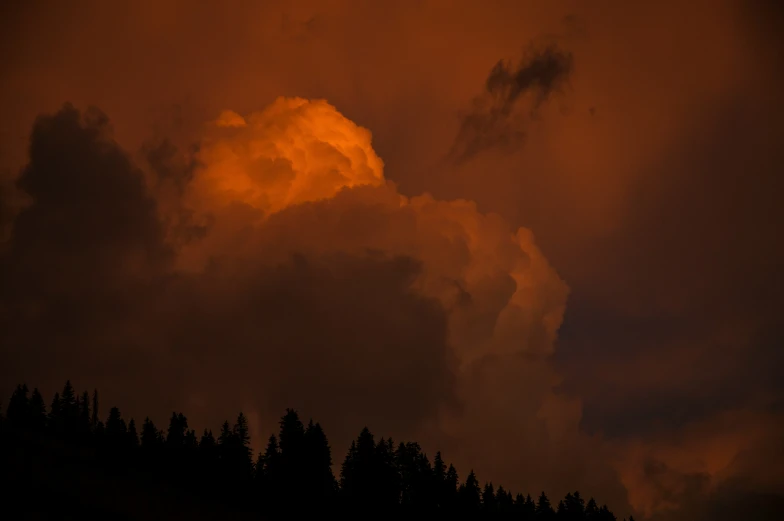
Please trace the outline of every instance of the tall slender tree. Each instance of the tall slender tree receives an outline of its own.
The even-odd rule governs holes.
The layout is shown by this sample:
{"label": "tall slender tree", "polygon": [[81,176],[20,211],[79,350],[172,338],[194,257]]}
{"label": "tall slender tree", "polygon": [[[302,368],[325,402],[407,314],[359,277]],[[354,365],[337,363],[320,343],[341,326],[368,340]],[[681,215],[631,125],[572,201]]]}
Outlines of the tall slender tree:
{"label": "tall slender tree", "polygon": [[47,414],[45,402],[43,397],[38,389],[39,388],[34,388],[29,403],[29,421],[30,427],[41,432],[45,429],[47,422]]}

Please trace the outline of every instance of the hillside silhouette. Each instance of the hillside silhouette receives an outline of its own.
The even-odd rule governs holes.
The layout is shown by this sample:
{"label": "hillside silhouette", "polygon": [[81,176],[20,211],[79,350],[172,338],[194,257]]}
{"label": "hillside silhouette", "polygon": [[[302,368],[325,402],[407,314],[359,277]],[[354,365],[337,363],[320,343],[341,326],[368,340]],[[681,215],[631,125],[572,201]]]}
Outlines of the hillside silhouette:
{"label": "hillside silhouette", "polygon": [[263,451],[253,458],[247,419],[241,411],[232,422],[226,420],[215,433],[207,428],[200,435],[190,428],[185,414],[173,412],[164,430],[147,417],[142,422],[124,418],[117,406],[102,415],[98,391],[77,393],[69,380],[48,405],[37,388],[30,391],[25,383],[17,386],[0,418],[0,464],[5,496],[0,516],[6,520],[100,518],[118,520],[155,519],[271,519],[301,515],[333,515],[362,518],[406,518],[419,515],[467,518],[498,518],[537,521],[617,521],[608,507],[575,492],[554,503],[544,492],[522,495],[488,481],[481,484],[473,469],[463,476],[437,452],[431,459],[416,442],[395,443],[391,438],[377,437],[364,427],[337,465],[327,436],[318,422],[303,423],[296,411],[289,408],[279,421],[279,432],[270,436]]}

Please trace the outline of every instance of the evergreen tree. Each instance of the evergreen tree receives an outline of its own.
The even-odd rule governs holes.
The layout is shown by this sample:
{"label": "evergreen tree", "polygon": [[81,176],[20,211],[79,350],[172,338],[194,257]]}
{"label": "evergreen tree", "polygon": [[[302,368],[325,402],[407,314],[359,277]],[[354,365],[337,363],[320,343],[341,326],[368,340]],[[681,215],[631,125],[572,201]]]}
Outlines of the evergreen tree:
{"label": "evergreen tree", "polygon": [[343,465],[341,475],[342,492],[346,506],[352,510],[358,510],[369,511],[377,507],[381,500],[381,492],[378,488],[376,479],[379,474],[379,466],[377,462],[376,445],[373,434],[365,426],[357,439],[352,443]]}
{"label": "evergreen tree", "polygon": [[555,512],[552,507],[550,502],[544,491],[543,491],[540,496],[536,505],[535,513],[537,520],[550,520],[554,518]]}
{"label": "evergreen tree", "polygon": [[571,520],[582,521],[585,517],[585,503],[578,490],[573,493],[575,494],[567,494],[564,501],[566,513],[566,519]]}
{"label": "evergreen tree", "polygon": [[133,448],[139,447],[139,439],[135,422],[135,421],[132,417],[128,424],[127,433],[128,445]]}
{"label": "evergreen tree", "polygon": [[184,445],[186,449],[194,449],[198,448],[199,444],[199,440],[196,434],[195,430],[191,429],[186,433],[184,441]]}
{"label": "evergreen tree", "polygon": [[285,414],[279,422],[280,430],[278,438],[281,456],[281,492],[289,502],[298,500],[302,490],[306,485],[304,481],[304,476],[307,466],[305,459],[305,449],[304,445],[305,435],[305,428],[296,411],[292,409],[287,409]]}
{"label": "evergreen tree", "polygon": [[536,515],[536,505],[533,499],[530,494],[527,494],[524,502],[522,511],[523,519],[529,520],[533,520]]}
{"label": "evergreen tree", "polygon": [[461,509],[465,512],[469,512],[474,513],[479,511],[481,506],[481,493],[479,483],[472,468],[465,482],[460,487],[458,493],[458,497]]}
{"label": "evergreen tree", "polygon": [[351,444],[344,460],[341,466],[340,479],[340,491],[348,498],[356,494],[353,489],[355,485],[357,472],[356,471],[358,456],[356,441],[352,440]]}
{"label": "evergreen tree", "polygon": [[61,401],[59,393],[56,392],[54,396],[49,409],[48,424],[50,429],[54,432],[58,434],[62,432],[62,424]]}
{"label": "evergreen tree", "polygon": [[375,464],[374,476],[376,476],[377,486],[378,508],[383,512],[392,512],[397,508],[401,501],[402,481],[396,461],[393,439],[389,438],[385,441],[382,437],[376,445]]}
{"label": "evergreen tree", "polygon": [[227,419],[222,425],[220,434],[217,440],[218,446],[223,447],[230,446],[233,435],[231,427]]}
{"label": "evergreen tree", "polygon": [[454,510],[457,506],[457,494],[459,483],[459,477],[455,468],[451,463],[447,470],[444,486],[444,502],[448,510]]}
{"label": "evergreen tree", "polygon": [[30,427],[41,432],[45,429],[47,422],[47,413],[45,403],[43,397],[38,389],[39,388],[34,388],[29,403],[29,421]]}
{"label": "evergreen tree", "polygon": [[184,446],[185,437],[188,427],[187,418],[181,413],[178,414],[173,411],[169,424],[166,440],[167,446],[171,448],[180,448]]}
{"label": "evergreen tree", "polygon": [[598,517],[599,521],[617,521],[616,516],[608,509],[607,505],[602,505],[599,510]]}
{"label": "evergreen tree", "polygon": [[332,496],[336,485],[334,476],[331,469],[332,463],[331,450],[326,435],[318,422],[314,424],[311,419],[303,436],[304,472],[306,479],[304,495],[314,502],[313,506],[324,505]]}
{"label": "evergreen tree", "polygon": [[241,479],[248,479],[252,477],[253,468],[252,453],[250,446],[250,434],[247,419],[241,411],[232,430],[233,449],[234,453],[233,458],[234,459],[235,471]]}
{"label": "evergreen tree", "polygon": [[79,430],[83,433],[88,433],[91,429],[91,419],[90,414],[91,410],[90,405],[90,397],[88,391],[85,390],[82,394],[80,402],[79,419]]}
{"label": "evergreen tree", "polygon": [[499,486],[496,492],[496,503],[498,511],[502,513],[510,513],[514,512],[514,501],[511,493],[506,491],[503,486]]}
{"label": "evergreen tree", "polygon": [[211,430],[205,429],[199,441],[197,453],[197,459],[199,466],[207,477],[202,487],[206,492],[216,479],[219,474],[219,468],[218,449],[216,440]]}
{"label": "evergreen tree", "polygon": [[30,405],[28,396],[29,390],[26,384],[17,385],[17,386],[9,402],[7,413],[7,417],[10,423],[17,426],[24,427],[29,426],[30,412]]}
{"label": "evergreen tree", "polygon": [[591,497],[588,502],[585,509],[585,516],[587,521],[592,521],[596,519],[598,515],[599,511],[595,498]]}
{"label": "evergreen tree", "polygon": [[260,458],[260,464],[257,468],[256,477],[257,487],[260,491],[262,503],[266,505],[269,510],[276,511],[282,504],[282,498],[280,492],[282,478],[281,459],[280,451],[276,435],[269,436],[269,440],[264,453]]}
{"label": "evergreen tree", "polygon": [[121,415],[119,408],[115,406],[110,409],[110,413],[106,423],[105,433],[107,441],[117,446],[122,446],[127,439],[127,426]]}
{"label": "evergreen tree", "polygon": [[98,428],[99,420],[99,407],[98,390],[94,388],[93,399],[92,397],[91,419],[90,423],[92,429],[95,430]]}
{"label": "evergreen tree", "polygon": [[70,436],[74,434],[77,430],[76,425],[78,420],[79,414],[75,392],[70,380],[67,380],[60,396],[60,405],[62,421],[62,426],[63,432]]}
{"label": "evergreen tree", "polygon": [[556,517],[559,521],[568,519],[567,518],[567,513],[565,504],[563,500],[560,500],[557,506],[556,511]]}
{"label": "evergreen tree", "polygon": [[146,450],[152,449],[158,445],[159,438],[157,428],[149,417],[146,417],[142,427],[141,442],[141,447]]}
{"label": "evergreen tree", "polygon": [[212,448],[216,446],[216,441],[213,434],[211,430],[205,429],[199,442],[199,448],[205,449]]}
{"label": "evergreen tree", "polygon": [[446,488],[445,484],[447,468],[445,462],[443,461],[441,452],[437,451],[434,458],[433,465],[433,482],[432,489],[434,496],[434,502],[436,507],[442,509],[446,507]]}
{"label": "evergreen tree", "polygon": [[[47,421],[46,407],[38,388],[34,389],[30,398],[27,385],[17,385],[8,407],[8,421],[21,427],[38,429],[46,435],[76,432],[66,429],[75,427],[88,434],[91,426],[100,451],[81,451],[86,454],[96,453],[109,470],[127,471],[139,463],[131,456],[139,444],[143,448],[138,454],[155,475],[188,490],[239,503],[241,509],[253,486],[265,515],[303,507],[313,508],[315,512],[324,513],[339,505],[348,510],[347,515],[360,514],[366,517],[431,515],[457,517],[473,515],[506,517],[508,513],[523,521],[617,521],[606,505],[599,507],[593,498],[585,502],[578,491],[566,494],[555,510],[543,491],[536,502],[528,495],[517,494],[516,498],[501,485],[496,489],[490,481],[481,489],[473,469],[461,485],[454,465],[447,465],[439,451],[432,463],[416,442],[394,444],[392,439],[375,438],[366,426],[352,442],[341,467],[339,487],[333,474],[331,448],[321,425],[310,420],[305,428],[295,410],[288,409],[280,421],[280,437],[272,436],[253,466],[247,417],[241,411],[232,428],[227,420],[223,423],[218,439],[206,428],[199,441],[182,413],[172,413],[167,434],[157,429],[149,417],[144,420],[140,437],[133,419],[126,425],[118,407],[112,407],[105,424],[97,420],[98,392],[94,390],[91,408],[89,392],[75,396],[69,380],[61,393],[55,394],[48,416],[51,433],[42,430]],[[75,440],[67,436],[50,445],[58,447]]]}
{"label": "evergreen tree", "polygon": [[482,493],[482,510],[487,514],[492,514],[497,512],[497,506],[495,492],[492,482],[487,482]]}
{"label": "evergreen tree", "polygon": [[435,508],[434,495],[432,491],[432,479],[433,471],[427,456],[422,452],[419,444],[412,442],[400,443],[395,453],[395,464],[399,472],[401,489],[400,501],[401,507],[415,511]]}

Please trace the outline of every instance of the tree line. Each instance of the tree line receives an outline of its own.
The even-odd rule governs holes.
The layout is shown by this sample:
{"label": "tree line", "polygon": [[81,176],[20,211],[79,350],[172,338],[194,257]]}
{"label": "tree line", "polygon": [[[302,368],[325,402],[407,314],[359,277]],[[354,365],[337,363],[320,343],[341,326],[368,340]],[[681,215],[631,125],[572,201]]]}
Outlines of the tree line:
{"label": "tree line", "polygon": [[241,510],[259,515],[308,511],[324,513],[375,515],[448,514],[455,516],[487,516],[532,521],[618,521],[606,505],[600,505],[592,498],[585,500],[578,491],[569,493],[554,506],[544,491],[535,498],[486,482],[483,486],[472,469],[461,482],[455,466],[444,461],[439,451],[431,460],[416,441],[396,443],[390,438],[376,438],[367,427],[363,428],[346,453],[337,476],[333,473],[332,450],[321,424],[310,421],[305,425],[295,410],[287,409],[279,423],[279,432],[269,437],[265,449],[253,459],[247,418],[241,411],[233,423],[225,420],[216,435],[208,428],[198,436],[183,413],[172,413],[165,432],[147,416],[139,427],[133,418],[126,422],[117,406],[111,407],[105,420],[101,420],[98,390],[77,394],[69,380],[47,405],[38,389],[29,390],[26,384],[19,384],[12,394],[4,415],[0,411],[0,428],[4,434],[28,432],[72,446],[93,449],[101,466],[108,472],[121,474],[130,470],[144,471],[151,481],[165,481],[197,495],[232,504]]}

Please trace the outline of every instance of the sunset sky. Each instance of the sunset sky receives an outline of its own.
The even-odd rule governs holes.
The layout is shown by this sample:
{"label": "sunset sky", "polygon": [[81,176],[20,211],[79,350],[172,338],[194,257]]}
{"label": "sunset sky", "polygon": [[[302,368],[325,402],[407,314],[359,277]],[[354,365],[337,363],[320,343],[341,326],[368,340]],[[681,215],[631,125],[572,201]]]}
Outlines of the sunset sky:
{"label": "sunset sky", "polygon": [[77,389],[100,388],[104,405],[118,404],[126,417],[151,415],[158,424],[180,409],[199,432],[245,410],[258,450],[287,406],[322,422],[337,462],[364,424],[380,435],[417,440],[430,455],[440,448],[464,478],[472,467],[480,478],[516,491],[563,496],[569,489],[602,498],[618,515],[667,521],[722,518],[730,499],[763,501],[784,493],[784,288],[782,243],[784,148],[784,10],[764,1],[352,1],[29,1],[4,2],[0,9],[0,381],[3,401],[22,380],[50,395],[70,377]]}

